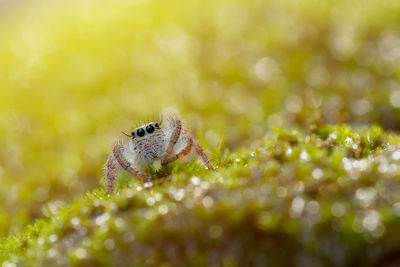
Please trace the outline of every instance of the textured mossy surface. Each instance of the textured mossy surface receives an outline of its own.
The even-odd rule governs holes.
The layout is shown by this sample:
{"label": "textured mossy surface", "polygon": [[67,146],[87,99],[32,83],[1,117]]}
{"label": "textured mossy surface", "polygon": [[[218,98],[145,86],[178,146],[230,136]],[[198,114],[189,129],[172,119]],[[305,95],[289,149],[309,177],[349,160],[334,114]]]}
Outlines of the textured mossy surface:
{"label": "textured mossy surface", "polygon": [[[112,1],[90,0],[0,1],[0,251],[4,266],[23,265],[154,265],[252,265],[271,265],[326,266],[381,265],[397,262],[397,217],[400,213],[398,176],[400,113],[400,0],[352,0],[343,1],[291,0],[116,0]],[[114,143],[128,140],[120,131],[129,132],[141,119],[158,118],[159,112],[169,107],[175,109],[187,126],[198,138],[218,168],[210,173],[198,161],[181,161],[151,173],[155,178],[153,187],[145,189],[125,173],[119,177],[119,196],[107,196],[103,190],[104,164]]]}
{"label": "textured mossy surface", "polygon": [[400,7],[399,0],[300,1],[284,0],[222,0],[217,3],[213,0],[148,0],[116,0],[111,4],[107,1],[89,0],[33,1],[21,0],[0,2],[0,237],[15,233],[34,220],[48,215],[45,206],[54,210],[82,194],[99,186],[105,160],[114,142],[124,138],[120,131],[128,131],[140,120],[156,116],[166,107],[176,108],[193,133],[200,133],[213,152],[224,135],[224,146],[232,151],[242,147],[254,146],[273,127],[309,126],[320,120],[325,123],[376,124],[387,130],[400,130],[399,39],[398,35]]}
{"label": "textured mossy surface", "polygon": [[355,130],[348,126],[326,126],[306,131],[276,129],[265,137],[258,146],[232,153],[218,150],[213,161],[217,168],[213,171],[207,170],[197,161],[175,163],[156,172],[152,187],[146,188],[131,178],[119,183],[119,195],[108,196],[103,188],[92,191],[59,209],[47,219],[43,219],[26,228],[24,233],[7,238],[0,243],[3,259],[23,265],[64,265],[89,266],[104,265],[125,266],[129,265],[172,266],[203,266],[215,264],[225,266],[355,266],[374,266],[400,262],[396,256],[400,246],[400,138],[396,135],[385,133],[379,126]]}

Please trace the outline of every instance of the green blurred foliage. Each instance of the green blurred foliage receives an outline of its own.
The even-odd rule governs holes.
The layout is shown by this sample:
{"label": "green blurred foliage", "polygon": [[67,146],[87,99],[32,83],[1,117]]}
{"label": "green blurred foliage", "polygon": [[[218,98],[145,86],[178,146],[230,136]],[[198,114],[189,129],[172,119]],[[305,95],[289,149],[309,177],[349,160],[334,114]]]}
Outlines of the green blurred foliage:
{"label": "green blurred foliage", "polygon": [[293,124],[307,128],[324,123],[376,123],[387,129],[400,129],[400,85],[397,79],[399,75],[400,45],[399,28],[400,2],[395,0],[341,1],[238,0],[150,1],[19,1],[1,5],[0,38],[0,235],[19,229],[34,219],[47,215],[74,197],[102,183],[103,165],[112,144],[123,137],[119,131],[130,129],[140,119],[157,116],[166,107],[176,108],[193,131],[200,134],[213,151],[224,135],[224,146],[230,149],[247,146],[254,147],[259,145],[259,139],[273,128]]}

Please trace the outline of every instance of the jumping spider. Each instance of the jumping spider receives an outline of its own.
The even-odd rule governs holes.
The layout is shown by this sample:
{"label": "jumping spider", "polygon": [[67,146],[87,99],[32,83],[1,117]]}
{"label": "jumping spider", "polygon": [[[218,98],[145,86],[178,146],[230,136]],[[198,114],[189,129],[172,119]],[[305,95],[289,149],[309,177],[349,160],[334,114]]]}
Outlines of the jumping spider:
{"label": "jumping spider", "polygon": [[144,173],[148,166],[156,160],[161,160],[161,165],[165,165],[181,158],[188,154],[194,146],[196,151],[201,157],[205,165],[209,170],[213,169],[204,150],[177,116],[172,115],[165,119],[165,125],[161,126],[162,122],[151,122],[136,128],[128,135],[131,139],[123,145],[117,143],[114,147],[108,158],[106,166],[106,180],[107,188],[110,193],[114,191],[113,187],[117,172],[120,167],[139,179],[142,183],[146,182],[150,182],[152,178]]}

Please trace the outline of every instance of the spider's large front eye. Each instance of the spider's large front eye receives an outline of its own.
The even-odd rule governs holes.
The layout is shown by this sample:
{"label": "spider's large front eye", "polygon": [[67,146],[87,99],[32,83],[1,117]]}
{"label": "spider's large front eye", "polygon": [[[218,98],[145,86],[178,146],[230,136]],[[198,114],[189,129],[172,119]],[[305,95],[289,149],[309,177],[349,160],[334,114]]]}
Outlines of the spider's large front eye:
{"label": "spider's large front eye", "polygon": [[141,128],[140,127],[137,131],[137,135],[140,137],[143,137],[145,135],[145,131]]}
{"label": "spider's large front eye", "polygon": [[148,125],[146,128],[146,131],[149,133],[153,133],[154,131],[154,127],[152,125]]}

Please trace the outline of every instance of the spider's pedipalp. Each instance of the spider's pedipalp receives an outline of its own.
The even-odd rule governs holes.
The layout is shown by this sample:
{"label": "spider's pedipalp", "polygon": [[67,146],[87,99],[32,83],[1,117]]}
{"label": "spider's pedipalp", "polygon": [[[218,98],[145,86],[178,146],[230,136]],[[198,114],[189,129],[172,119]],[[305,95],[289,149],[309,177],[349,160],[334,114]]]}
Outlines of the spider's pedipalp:
{"label": "spider's pedipalp", "polygon": [[128,137],[133,137],[133,134],[130,135],[126,133],[123,131],[121,131],[121,133]]}

